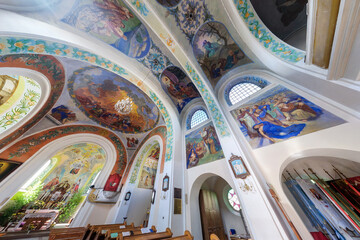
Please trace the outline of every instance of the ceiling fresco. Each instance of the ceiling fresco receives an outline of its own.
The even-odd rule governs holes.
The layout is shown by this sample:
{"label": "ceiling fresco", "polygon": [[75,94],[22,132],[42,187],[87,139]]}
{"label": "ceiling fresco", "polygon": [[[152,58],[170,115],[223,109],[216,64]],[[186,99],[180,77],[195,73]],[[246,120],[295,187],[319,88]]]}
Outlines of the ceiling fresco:
{"label": "ceiling fresco", "polygon": [[130,133],[136,133],[149,131],[156,126],[159,120],[160,114],[158,109],[151,99],[135,86],[119,76],[113,73],[98,67],[86,67],[75,71],[68,82],[68,88],[71,96],[82,111],[90,118],[102,125],[121,132]]}
{"label": "ceiling fresco", "polygon": [[221,77],[232,69],[245,64],[252,62],[233,40],[225,26],[221,23],[212,21],[213,22],[208,22],[200,27],[196,33],[193,39],[192,45],[195,57],[208,78],[214,88]]}
{"label": "ceiling fresco", "polygon": [[111,45],[128,56],[134,58],[141,58],[147,55],[151,46],[151,40],[148,31],[140,21],[128,8],[122,1],[102,0],[84,0],[80,1],[76,1],[72,9],[62,20],[64,22],[97,38]]}
{"label": "ceiling fresco", "polygon": [[163,71],[161,77],[161,85],[164,90],[170,97],[176,106],[180,114],[187,103],[196,98],[200,97],[200,95],[196,88],[188,76],[179,68],[175,66],[170,66]]}
{"label": "ceiling fresco", "polygon": [[156,0],[158,3],[165,7],[167,7],[171,8],[176,6],[182,1],[180,0]]}

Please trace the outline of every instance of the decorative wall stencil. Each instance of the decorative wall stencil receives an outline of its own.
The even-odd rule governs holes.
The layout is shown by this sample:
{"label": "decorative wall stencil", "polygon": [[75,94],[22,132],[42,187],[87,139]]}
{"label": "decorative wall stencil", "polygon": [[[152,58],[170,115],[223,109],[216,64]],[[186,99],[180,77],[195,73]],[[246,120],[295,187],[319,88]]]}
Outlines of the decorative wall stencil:
{"label": "decorative wall stencil", "polygon": [[225,137],[230,135],[227,125],[223,116],[219,109],[217,104],[205,85],[199,77],[199,76],[188,62],[186,64],[186,69],[196,85],[202,94],[202,96],[207,105],[208,109],[212,116],[213,121],[216,127],[219,131],[221,136]]}
{"label": "decorative wall stencil", "polygon": [[207,124],[185,136],[187,163],[187,168],[190,168],[199,165],[211,162],[225,157],[221,147],[220,142],[217,135],[214,127],[211,122]]}
{"label": "decorative wall stencil", "polygon": [[218,81],[224,74],[238,66],[253,62],[244,54],[244,53],[234,41],[225,26],[221,23],[212,21],[213,22],[207,22],[200,27],[194,36],[192,44],[194,54],[196,58],[210,82],[214,88]]}
{"label": "decorative wall stencil", "polygon": [[257,148],[283,141],[290,138],[303,135],[323,129],[345,123],[345,121],[295,93],[281,86],[277,86],[248,101],[246,104],[232,111],[232,115],[239,125],[241,130],[251,146]]}
{"label": "decorative wall stencil", "polygon": [[[165,145],[167,148],[167,128],[163,126],[161,126],[154,129],[145,137],[137,148],[135,152],[132,156],[131,160],[130,160],[122,179],[121,184],[125,184],[127,178],[132,165],[136,157],[139,153],[140,150],[144,144],[148,144],[147,140],[154,136],[160,136],[162,140],[162,148],[165,149]],[[162,154],[160,158],[161,163],[160,168],[160,173],[162,173],[163,172],[165,160],[168,155],[167,153],[165,156],[165,151],[162,151]],[[134,171],[136,168],[139,169],[141,162],[140,160],[140,163],[134,167]],[[148,146],[144,147],[147,148]],[[139,171],[138,169],[137,172]],[[136,182],[136,177],[135,180]]]}
{"label": "decorative wall stencil", "polygon": [[6,160],[2,159],[0,159],[0,182],[4,179],[11,173],[17,169],[21,164],[21,163],[13,161]]}
{"label": "decorative wall stencil", "polygon": [[[126,72],[125,69],[107,59],[87,51],[60,43],[35,39],[27,39],[5,36],[0,38],[0,54],[19,53],[33,53],[35,49],[38,52],[49,54],[49,55],[64,56],[69,58],[91,63],[113,72],[127,79],[133,83],[146,93],[154,102],[158,107],[165,121],[167,130],[166,141],[166,156],[165,161],[171,161],[173,152],[173,128],[171,119],[169,114],[162,102],[154,92],[150,90],[144,82],[134,76],[130,73]],[[0,143],[0,149],[2,146]],[[5,145],[12,139],[9,140]]]}
{"label": "decorative wall stencil", "polygon": [[256,85],[260,87],[261,88],[263,88],[269,85],[270,83],[266,80],[262,78],[254,76],[243,76],[233,81],[226,86],[224,90],[224,97],[228,105],[231,106],[233,105],[230,100],[229,94],[232,88],[236,85],[242,83],[251,83]]}
{"label": "decorative wall stencil", "polygon": [[[5,55],[0,58],[0,67],[13,67],[29,69],[37,71],[45,75],[49,81],[51,86],[50,94],[44,105],[37,113],[34,117],[23,123],[22,123],[21,128],[2,139],[0,143],[0,149],[7,145],[12,141],[20,136],[39,121],[43,117],[48,113],[60,96],[64,86],[65,76],[63,67],[59,61],[55,58],[51,56],[42,55],[26,54],[28,55],[20,54],[16,54],[14,55]],[[17,48],[24,47],[24,43],[20,42],[10,39],[7,46],[11,49],[14,47]],[[32,99],[36,96],[29,92],[29,99]],[[15,111],[13,118],[17,117],[19,111]],[[27,101],[28,105],[29,104],[35,101]],[[33,49],[32,46],[28,46],[27,48]]]}
{"label": "decorative wall stencil", "polygon": [[149,97],[133,84],[113,73],[98,67],[86,67],[74,72],[71,78],[68,82],[69,91],[71,96],[82,111],[90,118],[102,125],[112,129],[127,133],[136,133],[148,131],[155,127],[159,120],[159,110]]}
{"label": "decorative wall stencil", "polygon": [[[106,0],[102,1],[98,0],[81,0],[76,2],[72,9],[62,21],[99,39],[111,45],[125,54],[134,58],[142,58],[148,53],[151,46],[151,40],[148,32],[145,27],[140,21],[128,8],[122,1],[112,0]],[[136,1],[135,6],[138,7],[139,1]],[[145,11],[144,6],[140,7],[140,4],[139,7]]]}
{"label": "decorative wall stencil", "polygon": [[247,25],[249,29],[256,39],[266,48],[273,54],[277,56],[286,61],[296,63],[305,58],[305,52],[292,47],[279,39],[266,28],[256,14],[249,0],[233,0],[235,6],[239,14]]}
{"label": "decorative wall stencil", "polygon": [[191,41],[197,29],[205,22],[213,19],[205,3],[205,0],[182,0],[180,4],[175,8],[169,10],[170,14],[174,15],[176,23],[180,27],[181,31],[185,34],[189,41]]}
{"label": "decorative wall stencil", "polygon": [[143,162],[141,167],[141,171],[139,177],[138,188],[153,189],[154,187],[155,180],[157,171],[158,163],[160,152],[160,146],[158,142],[155,143],[148,151],[144,159],[143,157]]}
{"label": "decorative wall stencil", "polygon": [[76,114],[77,113],[72,112],[67,106],[63,105],[59,105],[51,110],[51,116],[55,118],[58,121],[63,124],[72,122],[77,121]]}
{"label": "decorative wall stencil", "polygon": [[[2,133],[14,126],[22,120],[23,120],[25,116],[29,114],[35,107],[38,103],[41,95],[41,87],[37,82],[30,79],[26,77],[21,76],[17,76],[19,88],[16,89],[19,91],[14,91],[14,93],[8,100],[5,104],[1,105],[0,110],[4,110],[6,111],[0,111],[0,133]],[[10,104],[11,101],[13,106],[8,106],[9,108],[7,110],[2,108],[6,108],[6,104]],[[13,102],[12,101],[13,98],[15,98]]]}
{"label": "decorative wall stencil", "polygon": [[176,6],[183,0],[156,0],[158,3],[164,7],[171,8]]}
{"label": "decorative wall stencil", "polygon": [[151,70],[152,73],[158,78],[163,70],[167,67],[171,65],[173,65],[165,54],[163,54],[161,50],[154,44],[152,44],[152,46],[148,54],[143,59],[139,60],[137,60]]}
{"label": "decorative wall stencil", "polygon": [[200,97],[200,95],[193,83],[181,69],[175,66],[170,66],[163,71],[161,75],[161,85],[164,90],[170,97],[176,106],[180,114],[187,103],[196,98]]}
{"label": "decorative wall stencil", "polygon": [[102,128],[90,125],[68,125],[49,129],[32,135],[20,140],[17,144],[12,146],[1,153],[0,154],[0,159],[7,159],[21,163],[25,162],[28,159],[32,156],[43,147],[55,140],[68,135],[86,133],[96,134],[106,138],[112,143],[117,151],[117,159],[116,163],[112,169],[111,176],[117,176],[118,181],[114,183],[118,186],[118,185],[127,163],[127,155],[125,147],[121,141],[119,137],[112,132]]}

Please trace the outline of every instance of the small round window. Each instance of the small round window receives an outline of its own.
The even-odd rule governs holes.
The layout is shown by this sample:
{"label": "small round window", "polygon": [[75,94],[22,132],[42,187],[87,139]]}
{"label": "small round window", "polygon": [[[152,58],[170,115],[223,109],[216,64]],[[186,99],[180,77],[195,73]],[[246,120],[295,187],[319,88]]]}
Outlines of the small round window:
{"label": "small round window", "polygon": [[241,207],[240,208],[240,203],[236,194],[234,190],[232,189],[231,188],[228,192],[228,200],[231,206],[235,211],[239,211]]}
{"label": "small round window", "polygon": [[250,96],[260,90],[262,89],[258,86],[252,83],[239,83],[232,87],[229,93],[229,98],[232,105],[233,105]]}
{"label": "small round window", "polygon": [[206,112],[205,111],[200,109],[200,110],[195,111],[191,118],[190,128],[192,128],[201,123],[207,120],[208,119],[209,119]]}

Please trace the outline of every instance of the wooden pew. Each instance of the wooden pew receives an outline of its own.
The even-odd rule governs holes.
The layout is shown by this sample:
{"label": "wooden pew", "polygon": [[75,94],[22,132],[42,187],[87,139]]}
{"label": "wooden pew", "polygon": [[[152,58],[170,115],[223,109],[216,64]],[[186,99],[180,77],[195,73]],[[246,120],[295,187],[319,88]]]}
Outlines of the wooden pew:
{"label": "wooden pew", "polygon": [[[95,225],[91,225],[90,228],[90,233],[83,239],[86,240],[95,240],[104,237],[107,229],[119,229],[123,227],[126,228],[130,227],[134,227],[134,223],[129,224],[131,225],[126,225],[126,221],[125,223],[117,224],[113,224]],[[101,236],[103,237],[100,237]]]}
{"label": "wooden pew", "polygon": [[82,240],[84,235],[86,231],[86,228],[84,227],[77,227],[75,228],[64,228],[54,229],[50,229],[49,240],[59,240],[57,239],[66,240]]}
{"label": "wooden pew", "polygon": [[187,230],[183,233],[185,234],[180,236],[168,238],[165,239],[178,240],[193,240],[194,238],[188,230]]}
{"label": "wooden pew", "polygon": [[[117,239],[118,236],[125,232],[131,232],[132,235],[141,235],[142,233],[141,229],[144,227],[142,225],[138,227],[129,228],[117,229],[111,229],[107,231],[106,235],[105,240],[116,239]],[[152,226],[151,229],[155,234],[157,230],[155,226]]]}
{"label": "wooden pew", "polygon": [[103,240],[105,239],[105,235],[107,231],[112,230],[130,229],[133,229],[134,227],[134,223],[131,223],[131,225],[127,225],[121,224],[123,225],[115,224],[111,224],[99,226],[99,224],[95,229],[94,227],[95,235],[91,238],[88,240]]}
{"label": "wooden pew", "polygon": [[171,237],[172,237],[172,233],[170,229],[171,228],[167,228],[165,232],[149,233],[142,234],[130,236],[127,236],[123,237],[122,234],[118,234],[120,235],[117,237],[117,240],[150,240],[161,239],[165,239]]}

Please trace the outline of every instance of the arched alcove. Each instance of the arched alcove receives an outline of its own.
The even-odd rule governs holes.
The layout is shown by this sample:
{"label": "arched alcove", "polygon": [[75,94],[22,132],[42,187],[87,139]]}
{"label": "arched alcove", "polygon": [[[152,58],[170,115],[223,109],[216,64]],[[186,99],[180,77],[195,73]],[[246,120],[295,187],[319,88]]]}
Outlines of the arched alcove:
{"label": "arched alcove", "polygon": [[360,209],[358,205],[358,183],[360,179],[360,167],[359,152],[337,149],[316,149],[307,151],[295,155],[282,165],[282,174],[281,178],[283,191],[294,209],[303,222],[307,229],[313,236],[316,234],[326,236],[332,238],[336,235],[349,239],[360,236]]}
{"label": "arched alcove", "polygon": [[[86,178],[91,180],[91,183],[83,179],[87,185],[81,185],[81,180],[77,179],[70,187],[69,185],[70,191],[64,192],[69,198],[72,186],[73,188],[72,192],[75,193],[76,184],[77,188],[78,192],[82,188],[84,196],[78,196],[78,200],[85,199],[87,192],[86,186],[93,184],[97,187],[103,187],[115,164],[117,155],[115,147],[113,143],[104,137],[94,134],[84,133],[82,134],[75,134],[59,138],[52,141],[36,151],[30,158],[4,180],[0,184],[0,190],[7,194],[2,195],[0,200],[2,204],[8,201],[23,185],[27,181],[49,160],[65,149],[74,146],[83,146],[86,144],[97,146],[96,148],[102,149],[101,152],[102,159],[104,160],[102,169],[100,173],[92,176],[91,178]],[[88,218],[96,206],[92,205],[87,202],[85,202],[72,223],[72,225],[85,225],[89,220]],[[56,189],[56,185],[61,184],[61,179],[56,184],[56,176],[51,179],[47,179],[48,175],[43,179],[46,183],[41,190],[44,195],[44,199],[49,200],[53,198],[46,198],[51,192]],[[66,175],[70,176],[76,175],[80,172],[76,170],[76,166],[81,166],[76,164],[68,172],[66,169]],[[75,149],[73,154],[66,154],[66,156],[63,160],[68,160],[76,155],[80,151]],[[83,151],[85,155],[89,155],[89,151]],[[46,187],[47,186],[53,185],[53,187],[47,188]],[[52,175],[52,170],[47,173]],[[74,162],[82,159],[75,159]],[[64,198],[65,194],[60,197]],[[92,156],[86,156],[91,158]],[[88,174],[86,171],[84,174]]]}
{"label": "arched alcove", "polygon": [[[115,222],[123,222],[125,218],[129,222],[133,222],[137,225],[142,224],[148,226],[156,225],[158,220],[159,206],[154,204],[158,204],[160,199],[161,177],[161,165],[162,167],[161,159],[163,158],[164,146],[164,141],[159,135],[153,135],[149,138],[144,140],[138,150],[134,155],[132,164],[129,164],[128,168],[129,174],[124,185],[120,198],[120,204],[117,215],[115,218]],[[155,190],[159,191],[157,195]]]}
{"label": "arched alcove", "polygon": [[223,230],[228,236],[230,233],[230,229],[234,229],[236,233],[242,236],[249,236],[249,232],[242,216],[239,212],[237,213],[228,209],[227,204],[227,195],[225,199],[224,192],[228,193],[224,189],[228,190],[232,188],[232,184],[220,176],[212,173],[206,173],[199,176],[193,183],[189,193],[189,202],[190,214],[187,218],[191,223],[191,231],[195,238],[196,239],[206,239],[203,235],[202,228],[202,224],[205,220],[202,220],[201,206],[199,204],[200,195],[201,190],[206,190],[210,192],[206,194],[212,194],[217,200],[209,201],[215,205],[216,201],[218,202],[218,207],[221,213],[217,218],[220,217],[223,223]]}

